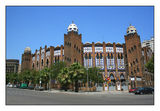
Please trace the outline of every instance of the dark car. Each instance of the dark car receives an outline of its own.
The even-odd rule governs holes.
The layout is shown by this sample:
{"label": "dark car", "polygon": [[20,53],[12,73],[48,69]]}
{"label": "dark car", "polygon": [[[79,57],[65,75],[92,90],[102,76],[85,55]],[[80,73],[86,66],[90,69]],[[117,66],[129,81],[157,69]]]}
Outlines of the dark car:
{"label": "dark car", "polygon": [[33,84],[32,84],[28,86],[28,89],[33,90],[35,89],[33,88],[35,88]]}
{"label": "dark car", "polygon": [[35,90],[42,91],[44,90],[44,87],[38,86],[37,87],[36,85]]}
{"label": "dark car", "polygon": [[135,94],[153,94],[154,92],[155,91],[151,88],[147,87],[140,87],[142,88],[138,88],[135,92]]}

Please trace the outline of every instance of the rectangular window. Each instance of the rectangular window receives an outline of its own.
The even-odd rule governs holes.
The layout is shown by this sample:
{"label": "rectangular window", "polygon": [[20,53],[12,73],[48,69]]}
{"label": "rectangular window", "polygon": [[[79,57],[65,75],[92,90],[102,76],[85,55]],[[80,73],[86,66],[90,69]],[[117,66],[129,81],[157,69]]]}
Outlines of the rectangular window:
{"label": "rectangular window", "polygon": [[44,58],[44,51],[41,55],[41,58]]}
{"label": "rectangular window", "polygon": [[124,69],[125,68],[124,63],[124,59],[117,59],[118,70],[119,69]]}
{"label": "rectangular window", "polygon": [[50,55],[50,51],[47,51],[46,54],[47,57],[51,56]]}
{"label": "rectangular window", "polygon": [[113,47],[106,47],[106,52],[114,52]]}
{"label": "rectangular window", "polygon": [[96,63],[96,67],[100,66],[99,59],[100,58],[95,58]]}
{"label": "rectangular window", "polygon": [[116,53],[123,53],[123,48],[120,47],[116,47]]}
{"label": "rectangular window", "polygon": [[103,47],[95,47],[95,52],[103,52]]}
{"label": "rectangular window", "polygon": [[92,58],[93,57],[89,58],[89,67],[92,67]]}
{"label": "rectangular window", "polygon": [[[86,66],[91,67],[92,67],[93,63],[92,62],[92,56],[90,59],[86,59],[84,56],[84,67],[88,67]],[[88,63],[89,60],[89,65]]]}
{"label": "rectangular window", "polygon": [[114,58],[110,59],[107,58],[106,62],[107,60],[107,69],[115,69],[115,67]]}
{"label": "rectangular window", "polygon": [[92,52],[92,47],[84,47],[83,49],[83,53],[88,52]]}
{"label": "rectangular window", "polygon": [[61,54],[61,50],[55,50],[54,52],[54,56],[60,56]]}

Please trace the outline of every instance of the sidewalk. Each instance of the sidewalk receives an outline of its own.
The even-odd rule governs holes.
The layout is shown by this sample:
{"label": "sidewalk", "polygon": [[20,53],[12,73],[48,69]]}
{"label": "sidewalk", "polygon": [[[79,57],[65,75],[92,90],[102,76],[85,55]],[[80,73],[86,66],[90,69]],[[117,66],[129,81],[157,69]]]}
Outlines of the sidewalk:
{"label": "sidewalk", "polygon": [[58,93],[69,94],[82,95],[110,95],[110,94],[114,95],[121,94],[119,95],[123,94],[127,95],[125,94],[129,95],[128,94],[130,95],[131,94],[127,91],[109,91],[95,92],[86,92],[82,91],[76,92],[68,90],[68,91],[61,90],[57,90],[53,89],[50,91],[46,90],[48,91],[44,91],[42,92],[54,93]]}

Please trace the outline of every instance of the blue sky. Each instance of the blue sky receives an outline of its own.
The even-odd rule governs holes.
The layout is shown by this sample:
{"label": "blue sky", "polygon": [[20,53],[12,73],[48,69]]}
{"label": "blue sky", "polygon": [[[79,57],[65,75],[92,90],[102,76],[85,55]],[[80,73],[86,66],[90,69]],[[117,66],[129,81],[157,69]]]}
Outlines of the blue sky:
{"label": "blue sky", "polygon": [[154,35],[154,7],[114,7],[111,6],[107,7],[27,7],[17,6],[19,7],[8,6],[6,9],[6,59],[19,59],[21,62],[21,56],[24,51],[25,47],[29,46],[34,54],[35,50],[40,48],[41,45],[42,49],[46,44],[47,47],[52,46],[63,45],[64,33],[67,33],[67,29],[68,25],[72,23],[72,21],[79,27],[79,31],[82,35],[82,43],[89,42],[111,42],[111,43],[115,42],[124,43],[124,36],[126,33],[127,27],[131,24],[136,27],[137,31],[141,38],[141,41],[150,39],[150,37]]}

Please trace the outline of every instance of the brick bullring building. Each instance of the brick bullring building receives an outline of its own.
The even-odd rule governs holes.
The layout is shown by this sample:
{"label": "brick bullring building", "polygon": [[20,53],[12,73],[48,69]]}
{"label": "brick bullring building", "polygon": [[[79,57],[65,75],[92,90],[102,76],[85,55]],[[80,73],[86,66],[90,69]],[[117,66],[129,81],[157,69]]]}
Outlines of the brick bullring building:
{"label": "brick bullring building", "polygon": [[[51,46],[49,47],[45,46],[44,48],[40,47],[40,49],[35,51],[35,53],[31,54],[31,50],[28,46],[25,50],[23,55],[22,56],[22,71],[26,69],[34,69],[38,71],[39,70],[43,69],[44,67],[48,67],[55,63],[59,61],[63,61],[67,63],[68,66],[75,62],[79,62],[81,64],[85,67],[89,68],[90,67],[99,67],[102,71],[103,76],[105,79],[109,77],[111,81],[111,82],[108,86],[103,89],[106,90],[119,90],[123,88],[123,90],[127,90],[131,88],[136,87],[143,86],[143,81],[144,63],[142,57],[143,57],[142,52],[143,51],[141,47],[140,37],[137,33],[136,28],[133,26],[129,26],[127,30],[127,33],[124,38],[125,38],[125,44],[115,43],[104,43],[106,42],[100,43],[101,42],[93,43],[95,42],[90,43],[88,42],[83,44],[82,41],[82,35],[78,33],[78,29],[77,25],[72,22],[69,26],[67,30],[67,34],[64,34],[64,47],[63,45],[55,47]],[[144,55],[147,56],[149,55]]]}

